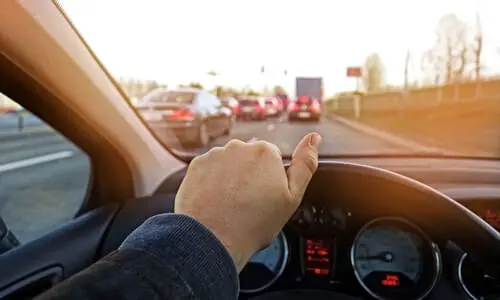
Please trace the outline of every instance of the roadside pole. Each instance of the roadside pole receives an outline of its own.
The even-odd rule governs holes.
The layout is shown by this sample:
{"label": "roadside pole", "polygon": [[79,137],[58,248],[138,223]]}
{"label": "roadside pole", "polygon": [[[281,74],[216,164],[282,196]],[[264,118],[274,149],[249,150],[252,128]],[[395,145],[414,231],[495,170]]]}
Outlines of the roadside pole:
{"label": "roadside pole", "polygon": [[356,77],[356,87],[355,106],[355,117],[357,121],[360,117],[361,109],[360,105],[361,97],[359,92],[360,84],[360,77]]}
{"label": "roadside pole", "polygon": [[360,88],[360,80],[362,73],[362,68],[358,66],[354,67],[347,67],[347,71],[346,73],[347,77],[354,77],[356,81],[356,85],[354,95],[353,108],[354,112],[354,116],[356,120],[360,118],[361,110],[361,94],[359,90]]}
{"label": "roadside pole", "polygon": [[22,112],[18,112],[17,115],[18,113],[18,131],[21,132],[23,131],[24,127],[24,117]]}

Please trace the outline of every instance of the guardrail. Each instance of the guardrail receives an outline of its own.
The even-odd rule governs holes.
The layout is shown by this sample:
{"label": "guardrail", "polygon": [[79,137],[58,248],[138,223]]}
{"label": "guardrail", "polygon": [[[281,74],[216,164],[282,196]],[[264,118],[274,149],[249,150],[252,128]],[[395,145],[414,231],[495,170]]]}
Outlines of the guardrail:
{"label": "guardrail", "polygon": [[456,109],[460,107],[475,107],[474,110],[478,108],[491,109],[498,110],[500,103],[500,80],[486,80],[477,82],[454,84],[450,85],[410,90],[406,92],[402,91],[388,92],[358,96],[338,97],[326,102],[327,112],[358,118],[363,114],[383,114],[390,113],[405,114],[414,111],[418,112],[424,110],[428,112],[434,111]]}
{"label": "guardrail", "polygon": [[464,153],[468,155],[489,156],[499,157],[500,151],[500,80],[490,80],[478,82],[412,90],[405,92],[390,92],[357,96],[341,97],[325,102],[326,114],[343,117],[363,123],[429,145],[441,147],[450,151]]}

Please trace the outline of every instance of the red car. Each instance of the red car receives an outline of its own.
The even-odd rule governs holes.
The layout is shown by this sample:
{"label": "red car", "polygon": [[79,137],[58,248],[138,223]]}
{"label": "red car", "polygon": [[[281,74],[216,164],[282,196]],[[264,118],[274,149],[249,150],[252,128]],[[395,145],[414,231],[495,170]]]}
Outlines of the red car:
{"label": "red car", "polygon": [[263,120],[267,118],[267,114],[264,99],[257,97],[251,97],[247,96],[249,97],[244,97],[239,100],[239,118],[244,119],[259,120]]}
{"label": "red car", "polygon": [[302,96],[295,101],[290,103],[288,107],[288,118],[289,122],[296,120],[312,120],[318,123],[321,117],[321,105],[319,101],[310,97],[306,96]]}
{"label": "red car", "polygon": [[279,116],[283,111],[284,110],[282,102],[278,99],[273,97],[268,97],[270,98],[266,98],[265,102],[267,115],[270,116]]}

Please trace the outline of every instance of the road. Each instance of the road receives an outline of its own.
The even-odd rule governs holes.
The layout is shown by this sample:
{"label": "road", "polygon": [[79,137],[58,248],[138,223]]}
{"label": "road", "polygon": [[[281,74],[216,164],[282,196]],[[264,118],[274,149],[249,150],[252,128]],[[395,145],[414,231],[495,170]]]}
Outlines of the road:
{"label": "road", "polygon": [[[72,218],[80,206],[87,186],[89,175],[89,164],[86,156],[61,136],[55,134],[41,136],[33,135],[25,138],[11,139],[0,142],[0,214],[11,229],[23,243],[52,230],[63,222]],[[276,143],[284,154],[291,154],[295,146],[302,136],[311,131],[318,131],[324,137],[319,154],[357,154],[407,152],[410,150],[355,130],[339,123],[323,118],[320,123],[289,123],[282,117],[260,122],[237,122],[230,136],[215,139],[206,149],[196,149],[196,152],[201,153],[214,146],[223,145],[233,137],[244,141],[257,140],[265,140]]]}
{"label": "road", "polygon": [[10,114],[4,114],[0,115],[0,130],[10,130],[17,129],[21,120],[21,124],[25,127],[34,127],[43,126],[43,122],[36,117],[28,113],[25,113],[20,115],[14,113]]}

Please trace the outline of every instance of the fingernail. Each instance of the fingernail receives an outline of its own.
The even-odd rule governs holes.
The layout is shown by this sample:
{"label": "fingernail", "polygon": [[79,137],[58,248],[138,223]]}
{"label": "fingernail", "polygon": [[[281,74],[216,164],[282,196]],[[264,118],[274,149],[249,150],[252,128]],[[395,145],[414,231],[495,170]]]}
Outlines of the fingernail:
{"label": "fingernail", "polygon": [[318,133],[313,133],[310,140],[310,145],[312,146],[316,149],[318,149],[322,138],[321,137]]}

